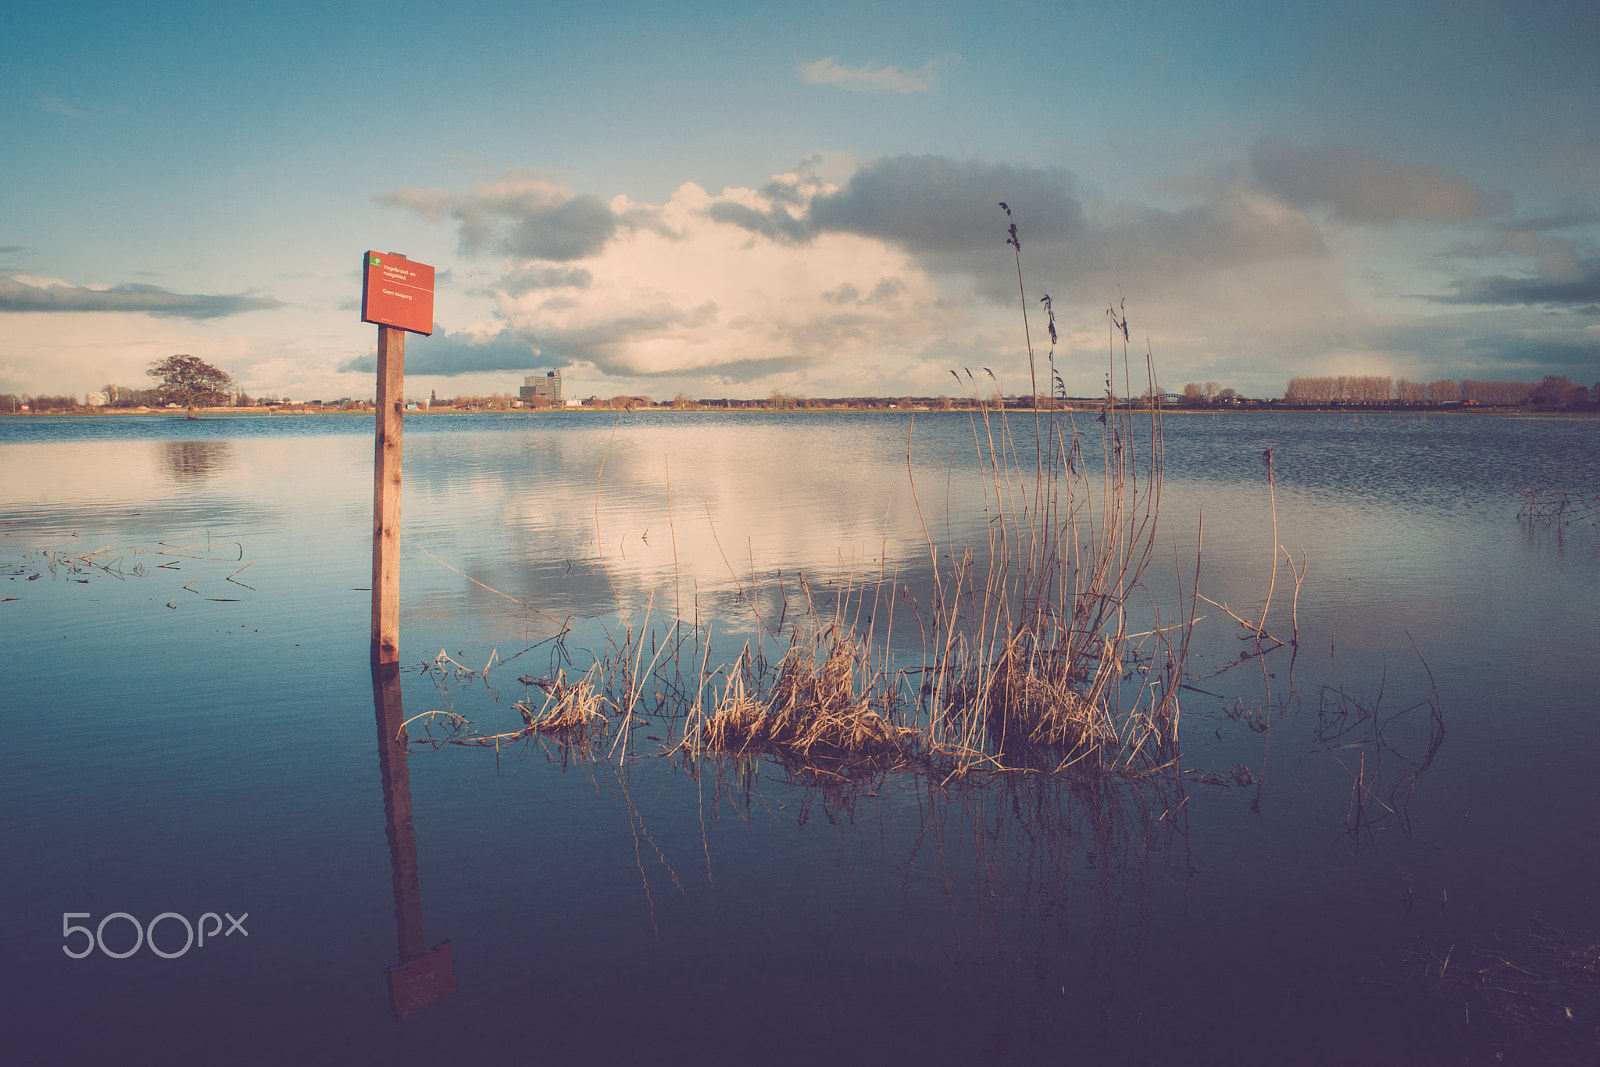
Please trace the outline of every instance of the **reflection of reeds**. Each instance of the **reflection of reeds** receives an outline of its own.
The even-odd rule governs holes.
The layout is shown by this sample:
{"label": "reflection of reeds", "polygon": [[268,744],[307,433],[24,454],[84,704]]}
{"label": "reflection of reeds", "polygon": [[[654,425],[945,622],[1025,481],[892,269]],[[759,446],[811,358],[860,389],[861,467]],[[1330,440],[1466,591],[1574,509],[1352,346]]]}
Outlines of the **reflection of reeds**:
{"label": "reflection of reeds", "polygon": [[1520,491],[1524,498],[1517,515],[1519,521],[1526,525],[1553,525],[1563,527],[1577,521],[1600,527],[1600,493],[1574,490],[1554,490],[1542,492],[1526,489]]}
{"label": "reflection of reeds", "polygon": [[[1346,834],[1359,845],[1363,832],[1369,837],[1382,822],[1393,820],[1403,833],[1410,834],[1409,804],[1418,778],[1427,771],[1444,740],[1445,730],[1436,686],[1431,700],[1418,701],[1394,713],[1384,713],[1382,688],[1370,705],[1342,691],[1324,686],[1320,694],[1315,738],[1336,752],[1356,752],[1354,769],[1337,755],[1333,757],[1352,775],[1351,793],[1345,820]],[[1400,720],[1425,708],[1427,715],[1426,739],[1405,738],[1403,742],[1387,734]],[[1386,772],[1397,762],[1404,768],[1397,779],[1389,779]],[[1418,657],[1432,684],[1432,674],[1418,651]]]}
{"label": "reflection of reeds", "polygon": [[[1272,554],[1273,566],[1266,596],[1259,619],[1253,622],[1241,617],[1224,604],[1203,596],[1198,597],[1222,610],[1239,623],[1242,628],[1255,636],[1255,656],[1260,656],[1284,645],[1284,641],[1267,632],[1265,628],[1276,586],[1278,566],[1277,555],[1281,552],[1294,580],[1292,615],[1293,632],[1289,644],[1299,646],[1298,606],[1301,587],[1306,575],[1307,565],[1303,549],[1301,561],[1298,567],[1290,550],[1279,543],[1276,504],[1274,450],[1270,446],[1262,454],[1267,469],[1272,525],[1273,549]],[[1265,640],[1271,645],[1262,645]]]}
{"label": "reflection of reeds", "polygon": [[[798,829],[820,816],[831,825],[874,836],[869,827],[876,819],[880,846],[901,869],[903,892],[917,885],[945,900],[956,941],[964,958],[969,934],[977,934],[977,951],[993,951],[995,964],[1010,968],[1031,957],[1035,975],[1054,970],[1051,980],[1078,990],[1107,980],[1127,955],[1116,950],[1126,919],[1147,923],[1153,858],[1166,853],[1184,866],[1187,844],[1186,785],[1167,775],[1112,779],[980,771],[951,781],[917,773],[899,779],[905,790],[893,789],[895,769],[790,758],[780,750],[764,757],[729,756],[681,761],[690,776],[713,784],[715,800],[745,817],[774,810],[760,783],[773,770]],[[1028,983],[1015,990],[1026,998],[1031,984],[1043,1007],[1059,1012],[1062,1004],[1051,983]],[[1081,950],[1064,955],[1057,949],[1074,939],[1087,939]],[[1134,916],[1123,906],[1130,900],[1139,902]]]}

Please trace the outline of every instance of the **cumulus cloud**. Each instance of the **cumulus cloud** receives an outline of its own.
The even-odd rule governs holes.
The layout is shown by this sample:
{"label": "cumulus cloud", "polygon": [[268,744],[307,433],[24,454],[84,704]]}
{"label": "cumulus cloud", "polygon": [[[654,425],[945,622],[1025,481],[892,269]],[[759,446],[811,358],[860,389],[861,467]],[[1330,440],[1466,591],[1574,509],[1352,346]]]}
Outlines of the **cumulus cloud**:
{"label": "cumulus cloud", "polygon": [[[527,341],[509,329],[503,328],[492,334],[449,333],[436,325],[434,334],[427,337],[413,336],[407,345],[405,370],[408,374],[450,376],[482,372],[525,371],[547,364]],[[376,355],[369,353],[345,362],[336,368],[341,372],[359,372],[371,374],[376,372]]]}
{"label": "cumulus cloud", "polygon": [[1285,260],[1316,262],[1327,255],[1319,231],[1305,213],[1244,184],[1207,190],[1198,203],[1172,209],[1094,200],[1067,171],[928,156],[867,160],[833,185],[806,163],[755,188],[731,187],[714,194],[688,182],[662,204],[637,204],[619,196],[605,205],[614,225],[580,257],[514,238],[518,225],[577,198],[525,173],[481,185],[467,194],[405,189],[388,200],[462,228],[463,243],[499,253],[509,262],[499,280],[488,287],[495,300],[494,320],[448,341],[423,373],[461,373],[545,366],[578,367],[621,379],[673,378],[742,383],[764,377],[789,389],[825,379],[829,393],[876,390],[872,376],[907,374],[958,353],[983,352],[979,365],[1003,366],[1012,328],[993,321],[998,305],[1014,308],[1017,295],[1000,201],[1009,203],[1020,225],[1030,285],[1064,285],[1090,307],[1124,280],[1146,293],[1163,287],[1198,292],[1197,280],[1268,265],[1281,276]]}
{"label": "cumulus cloud", "polygon": [[1145,277],[1173,280],[1197,273],[1212,273],[1246,265],[1305,258],[1319,258],[1327,253],[1320,230],[1300,211],[1286,210],[1264,198],[1232,189],[1218,189],[1202,202],[1175,210],[1132,205],[1120,205],[1105,212],[1086,230],[1084,246],[1074,258],[1072,278],[1102,273],[1127,277],[1131,271]]}
{"label": "cumulus cloud", "polygon": [[651,224],[622,227],[601,254],[583,261],[583,285],[529,286],[524,279],[577,281],[566,276],[548,277],[546,264],[525,264],[509,272],[497,291],[497,316],[551,366],[580,364],[611,376],[645,378],[688,374],[740,381],[912,350],[926,333],[908,329],[908,316],[921,316],[928,330],[958,326],[961,310],[904,249],[866,235],[821,229],[793,201],[804,202],[825,185],[797,176],[768,186],[779,191],[805,187],[805,197],[772,196],[756,189],[732,188],[714,196],[692,183],[680,187],[666,203],[647,209]]}
{"label": "cumulus cloud", "polygon": [[814,236],[815,230],[807,218],[793,214],[782,201],[763,208],[754,207],[736,200],[722,199],[711,204],[707,209],[707,215],[715,221],[740,227],[775,241],[801,244]]}
{"label": "cumulus cloud", "polygon": [[787,196],[754,198],[726,193],[708,208],[712,218],[778,242],[802,244],[824,234],[851,234],[888,243],[912,254],[924,271],[972,275],[980,292],[1006,300],[1014,290],[1005,276],[992,270],[994,252],[1003,246],[1006,220],[997,206],[1002,200],[1012,207],[1027,254],[1059,281],[1072,282],[1094,274],[1167,278],[1198,270],[1212,271],[1240,264],[1325,255],[1321,233],[1304,213],[1263,195],[1231,187],[1211,188],[1202,202],[1176,210],[1092,201],[1078,192],[1076,179],[1066,171],[925,156],[883,158],[865,163],[838,188],[810,188],[802,198],[781,185]]}
{"label": "cumulus cloud", "polygon": [[509,292],[524,292],[532,290],[584,289],[592,283],[593,277],[589,270],[579,267],[564,268],[534,264],[509,272],[502,281],[502,287]]}
{"label": "cumulus cloud", "polygon": [[814,231],[850,233],[890,241],[918,255],[944,256],[995,247],[1005,237],[998,204],[1005,200],[1026,220],[1027,240],[1053,241],[1068,238],[1083,230],[1083,210],[1067,172],[930,156],[885,158],[871,161],[856,171],[840,190],[817,194],[810,200],[807,219]]}
{"label": "cumulus cloud", "polygon": [[801,77],[809,84],[830,85],[846,91],[865,93],[885,92],[907,94],[930,91],[938,85],[938,71],[961,61],[957,54],[948,54],[911,71],[902,71],[898,66],[876,67],[869,64],[856,67],[842,65],[837,56],[817,60],[800,68]]}
{"label": "cumulus cloud", "polygon": [[1264,137],[1251,148],[1250,158],[1254,177],[1260,187],[1296,207],[1326,206],[1336,217],[1352,223],[1378,224],[1410,219],[1439,223],[1454,223],[1509,213],[1511,206],[1509,192],[1485,189],[1464,178],[1430,167],[1396,162],[1358,146],[1323,145],[1299,148],[1280,135]]}
{"label": "cumulus cloud", "polygon": [[590,194],[574,195],[568,188],[537,171],[512,171],[503,177],[479,185],[469,193],[459,194],[436,189],[405,188],[375,197],[378,203],[405,208],[433,221],[449,218],[458,223],[460,248],[464,254],[495,251],[531,259],[573,261],[597,254],[625,221],[637,225],[645,219],[620,217],[606,202]]}
{"label": "cumulus cloud", "polygon": [[184,318],[196,320],[217,318],[283,306],[276,298],[243,294],[184,294],[145,284],[124,284],[105,289],[95,289],[54,282],[34,284],[17,276],[0,276],[0,312],[139,312],[155,316]]}

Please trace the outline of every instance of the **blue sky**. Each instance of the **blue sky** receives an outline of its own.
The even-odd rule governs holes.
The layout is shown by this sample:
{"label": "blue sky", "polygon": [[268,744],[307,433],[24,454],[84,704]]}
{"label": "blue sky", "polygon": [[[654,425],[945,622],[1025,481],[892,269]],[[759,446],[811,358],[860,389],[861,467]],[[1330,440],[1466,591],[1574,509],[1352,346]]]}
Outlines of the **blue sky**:
{"label": "blue sky", "polygon": [[408,392],[514,391],[523,374],[560,366],[572,392],[715,395],[947,393],[952,367],[993,368],[1009,393],[1028,390],[1015,272],[997,200],[1014,208],[1036,340],[1038,295],[1054,297],[1068,391],[1095,392],[1106,356],[1106,306],[1124,301],[1138,350],[1150,346],[1163,387],[1204,380],[1272,396],[1294,375],[1378,372],[1413,378],[1600,379],[1600,8],[1592,3],[868,5],[629,4],[539,5],[29,5],[0,2],[0,392],[80,394],[108,383],[139,385],[149,361],[186,351],[226,367],[252,392],[308,397],[370,396],[375,328],[359,322],[359,255],[368,248],[404,252],[439,269],[436,336],[408,345]]}

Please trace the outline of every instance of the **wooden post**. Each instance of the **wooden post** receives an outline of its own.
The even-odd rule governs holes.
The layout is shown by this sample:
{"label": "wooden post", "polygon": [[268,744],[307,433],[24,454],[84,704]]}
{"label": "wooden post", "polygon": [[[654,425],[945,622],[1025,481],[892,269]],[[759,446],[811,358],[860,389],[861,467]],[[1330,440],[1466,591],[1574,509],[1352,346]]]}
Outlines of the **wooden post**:
{"label": "wooden post", "polygon": [[402,964],[426,954],[426,945],[423,933],[418,859],[412,813],[406,742],[402,729],[404,718],[400,674],[396,664],[382,664],[373,666],[372,675],[385,815],[392,865],[399,956]]}
{"label": "wooden post", "polygon": [[391,854],[399,962],[385,969],[395,1016],[402,1021],[412,1018],[428,1005],[453,996],[457,986],[453,965],[451,942],[446,941],[427,950],[423,927],[418,856],[411,802],[401,683],[398,664],[373,664],[372,675],[387,834]]}
{"label": "wooden post", "polygon": [[405,330],[380,325],[378,333],[372,575],[371,652],[374,665],[398,663],[399,569]]}

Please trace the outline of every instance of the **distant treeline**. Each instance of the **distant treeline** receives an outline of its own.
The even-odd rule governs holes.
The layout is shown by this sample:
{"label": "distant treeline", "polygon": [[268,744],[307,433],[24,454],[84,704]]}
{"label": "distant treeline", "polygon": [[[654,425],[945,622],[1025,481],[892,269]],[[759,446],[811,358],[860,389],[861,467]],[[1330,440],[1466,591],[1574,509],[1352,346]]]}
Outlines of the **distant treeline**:
{"label": "distant treeline", "polygon": [[[1592,390],[1558,375],[1547,376],[1540,382],[1439,379],[1427,383],[1376,375],[1343,375],[1326,377],[1297,377],[1289,381],[1284,397],[1285,404],[1311,406],[1422,406],[1460,403],[1503,406],[1538,405],[1564,406],[1589,403]],[[1594,391],[1600,394],[1600,383]]]}
{"label": "distant treeline", "polygon": [[[112,385],[107,385],[97,392],[86,394],[83,398],[56,395],[0,394],[0,413],[20,413],[24,408],[33,413],[80,411],[87,409],[116,409],[163,408],[167,402],[162,390],[157,388],[146,389]],[[274,397],[255,398],[242,391],[226,396],[225,406],[247,407],[279,404],[279,400]]]}
{"label": "distant treeline", "polygon": [[[1426,382],[1376,375],[1291,378],[1281,400],[1250,398],[1212,382],[1186,384],[1181,394],[1163,394],[1157,388],[1130,400],[1143,406],[1160,401],[1182,407],[1421,407],[1459,404],[1556,408],[1592,405],[1600,398],[1600,382],[1590,389],[1561,376],[1547,376],[1540,382],[1442,379]],[[760,399],[693,398],[684,392],[661,402],[643,395],[589,396],[577,405],[587,409],[640,410],[654,408],[682,409],[945,410],[985,407],[1026,408],[1093,408],[1103,403],[1103,398],[993,395],[964,397],[936,396],[810,398],[776,390]],[[40,413],[166,407],[162,390],[110,385],[86,397],[0,394],[0,413]],[[465,411],[549,408],[552,404],[544,398],[520,399],[503,392],[484,396],[432,397],[416,402],[420,409]],[[346,398],[292,402],[273,396],[253,397],[239,390],[226,398],[226,406],[315,408],[350,411],[369,410],[372,402]]]}
{"label": "distant treeline", "polygon": [[17,413],[24,410],[35,412],[72,411],[84,406],[72,396],[35,396],[7,394],[0,394],[0,413]]}

